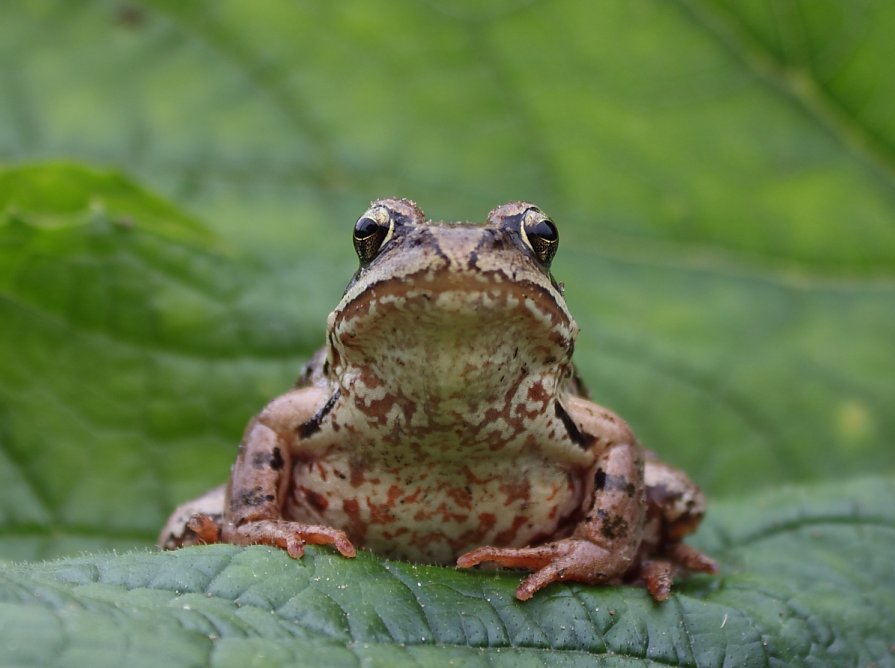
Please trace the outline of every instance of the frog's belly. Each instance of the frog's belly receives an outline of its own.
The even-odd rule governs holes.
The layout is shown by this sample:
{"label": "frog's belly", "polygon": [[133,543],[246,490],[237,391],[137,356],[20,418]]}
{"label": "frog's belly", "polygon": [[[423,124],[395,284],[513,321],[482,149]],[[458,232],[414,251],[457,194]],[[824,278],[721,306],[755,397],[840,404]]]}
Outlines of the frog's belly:
{"label": "frog's belly", "polygon": [[296,464],[294,471],[294,485],[283,512],[288,518],[343,529],[357,546],[391,557],[435,563],[453,563],[459,555],[477,546],[488,545],[515,547],[554,537],[569,529],[569,518],[575,516],[581,507],[584,494],[580,473],[545,464],[542,460],[502,462],[492,460],[449,467],[420,466],[395,472],[353,468],[347,461],[319,461]]}

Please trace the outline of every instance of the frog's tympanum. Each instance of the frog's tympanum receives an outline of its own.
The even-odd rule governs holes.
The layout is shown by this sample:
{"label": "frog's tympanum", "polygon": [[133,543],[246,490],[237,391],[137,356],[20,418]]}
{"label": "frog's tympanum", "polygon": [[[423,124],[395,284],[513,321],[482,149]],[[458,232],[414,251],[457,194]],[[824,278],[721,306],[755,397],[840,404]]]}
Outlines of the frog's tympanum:
{"label": "frog's tympanum", "polygon": [[164,548],[214,541],[277,546],[300,558],[305,544],[330,545],[349,558],[359,546],[392,558],[470,567],[486,563],[532,571],[515,592],[522,601],[553,582],[572,581],[595,584],[641,583],[660,601],[669,595],[673,575],[686,570],[714,572],[713,560],[680,541],[697,527],[704,513],[704,496],[683,473],[661,462],[640,445],[623,419],[589,400],[571,362],[578,328],[549,269],[558,245],[557,227],[536,205],[515,201],[492,210],[485,226],[428,222],[413,201],[385,199],[374,202],[354,225],[354,245],[361,264],[328,321],[326,344],[303,371],[295,387],[271,402],[247,426],[228,484],[178,508],[160,535]]}

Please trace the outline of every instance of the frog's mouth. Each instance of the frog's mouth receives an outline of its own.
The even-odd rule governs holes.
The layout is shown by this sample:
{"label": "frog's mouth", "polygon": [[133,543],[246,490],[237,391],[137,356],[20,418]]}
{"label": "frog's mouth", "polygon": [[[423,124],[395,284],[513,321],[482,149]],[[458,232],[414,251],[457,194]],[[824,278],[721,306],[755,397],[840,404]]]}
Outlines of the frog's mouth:
{"label": "frog's mouth", "polygon": [[568,371],[577,327],[556,290],[529,280],[510,281],[506,275],[490,276],[482,272],[454,273],[433,279],[431,273],[421,272],[419,276],[373,284],[331,315],[331,355],[336,367],[351,377],[362,376],[434,407],[446,401],[466,403],[470,408],[500,401],[527,377],[539,377],[542,388],[551,393]]}

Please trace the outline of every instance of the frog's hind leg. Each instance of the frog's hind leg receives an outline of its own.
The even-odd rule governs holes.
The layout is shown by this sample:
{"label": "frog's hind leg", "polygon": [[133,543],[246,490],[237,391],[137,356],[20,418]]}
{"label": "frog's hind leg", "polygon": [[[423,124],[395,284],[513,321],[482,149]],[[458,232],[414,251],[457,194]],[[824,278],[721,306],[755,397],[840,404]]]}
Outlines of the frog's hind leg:
{"label": "frog's hind leg", "polygon": [[682,542],[683,538],[695,531],[705,514],[705,497],[685,473],[661,461],[651,452],[646,450],[645,478],[648,507],[647,514],[648,519],[640,556],[631,572],[626,575],[625,581],[645,586],[656,601],[666,600],[670,594],[672,583],[676,576],[692,572],[716,573],[718,569],[715,561],[701,551]]}
{"label": "frog's hind leg", "polygon": [[159,547],[169,550],[194,545],[220,542],[220,536],[225,498],[226,486],[222,485],[210,490],[201,496],[179,506],[171,515],[162,530],[157,540]]}
{"label": "frog's hind leg", "polygon": [[577,526],[572,536],[535,546],[519,548],[496,546],[479,547],[461,555],[456,564],[465,569],[488,561],[505,567],[524,568],[534,571],[516,589],[516,598],[527,601],[539,590],[553,582],[575,581],[593,584],[616,584],[629,571],[638,553],[645,519],[646,503],[643,476],[643,459],[631,433],[616,419],[610,423],[611,429],[602,427],[606,411],[579,398],[575,412],[579,421],[579,429],[588,433],[599,433],[609,441],[597,458],[593,467],[596,491],[582,521]]}

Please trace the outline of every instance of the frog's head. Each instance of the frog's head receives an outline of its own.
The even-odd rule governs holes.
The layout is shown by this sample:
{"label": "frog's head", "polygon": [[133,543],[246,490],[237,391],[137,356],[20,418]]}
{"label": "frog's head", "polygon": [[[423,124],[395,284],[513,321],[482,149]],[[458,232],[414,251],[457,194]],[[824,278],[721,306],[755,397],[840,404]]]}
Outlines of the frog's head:
{"label": "frog's head", "polygon": [[367,382],[386,386],[385,393],[415,397],[415,401],[498,401],[524,377],[539,377],[539,387],[552,396],[559,383],[568,375],[577,327],[566,306],[561,289],[548,270],[558,245],[557,227],[537,206],[524,202],[511,202],[492,210],[485,225],[430,223],[415,203],[401,199],[376,200],[354,225],[354,244],[361,265],[329,320],[329,366],[346,389],[361,375]]}

